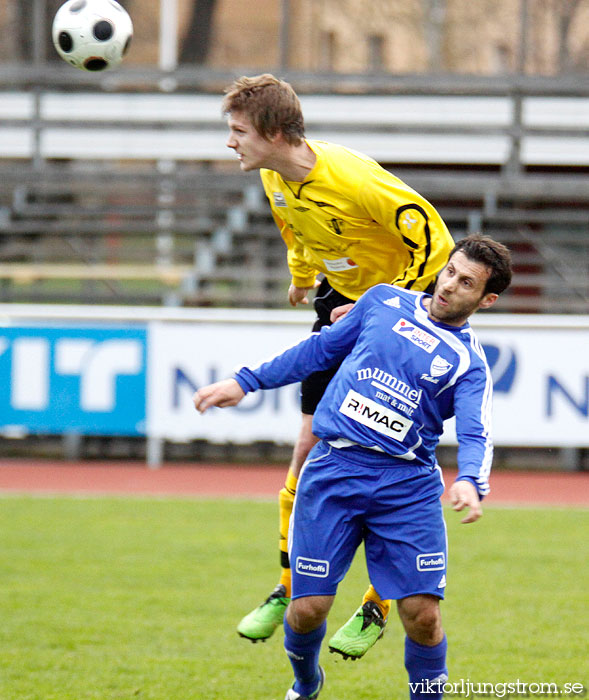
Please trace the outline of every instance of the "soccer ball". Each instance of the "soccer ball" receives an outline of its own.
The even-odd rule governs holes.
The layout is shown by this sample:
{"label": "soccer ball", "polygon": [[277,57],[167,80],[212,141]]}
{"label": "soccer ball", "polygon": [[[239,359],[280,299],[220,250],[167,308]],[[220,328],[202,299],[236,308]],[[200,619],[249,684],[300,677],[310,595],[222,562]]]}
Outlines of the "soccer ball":
{"label": "soccer ball", "polygon": [[133,33],[132,21],[126,10],[115,0],[69,0],[60,7],[55,16],[52,27],[52,39],[57,52],[66,62],[79,69],[90,71],[100,71],[116,67],[121,63],[129,47]]}

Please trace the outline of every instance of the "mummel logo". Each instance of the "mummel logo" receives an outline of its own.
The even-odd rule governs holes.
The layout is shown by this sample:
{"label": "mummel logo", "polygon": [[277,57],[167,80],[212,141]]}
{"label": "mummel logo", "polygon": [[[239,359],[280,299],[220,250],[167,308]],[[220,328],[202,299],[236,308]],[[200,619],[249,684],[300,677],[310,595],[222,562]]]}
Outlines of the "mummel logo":
{"label": "mummel logo", "polygon": [[406,417],[385,407],[353,390],[349,390],[339,409],[340,412],[357,422],[402,443],[413,423]]}
{"label": "mummel logo", "polygon": [[433,571],[445,569],[445,556],[444,552],[438,552],[436,553],[425,553],[417,555],[416,560],[417,571]]}
{"label": "mummel logo", "polygon": [[299,556],[296,560],[296,570],[299,574],[313,577],[326,578],[329,573],[329,562],[324,560],[317,560]]}
{"label": "mummel logo", "polygon": [[392,330],[408,340],[428,353],[432,353],[435,348],[439,345],[440,340],[423,329],[402,318],[394,325]]}
{"label": "mummel logo", "polygon": [[392,396],[407,403],[413,408],[417,408],[420,402],[423,390],[417,390],[412,388],[403,381],[393,375],[378,368],[362,368],[356,371],[357,381],[371,380],[371,384],[378,388],[383,390]]}

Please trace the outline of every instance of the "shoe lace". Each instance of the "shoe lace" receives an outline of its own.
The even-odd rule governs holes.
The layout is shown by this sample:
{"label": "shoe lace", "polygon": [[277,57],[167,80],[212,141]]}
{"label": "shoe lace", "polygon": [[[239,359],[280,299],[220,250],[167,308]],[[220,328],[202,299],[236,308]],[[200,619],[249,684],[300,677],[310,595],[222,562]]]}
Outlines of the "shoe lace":
{"label": "shoe lace", "polygon": [[274,591],[266,599],[264,604],[268,604],[275,600],[286,597],[286,589],[284,585],[280,584],[275,587]]}
{"label": "shoe lace", "polygon": [[358,613],[363,617],[362,630],[363,631],[372,624],[375,624],[379,627],[384,628],[385,622],[381,611],[377,604],[371,601],[369,601],[362,606],[362,610]]}

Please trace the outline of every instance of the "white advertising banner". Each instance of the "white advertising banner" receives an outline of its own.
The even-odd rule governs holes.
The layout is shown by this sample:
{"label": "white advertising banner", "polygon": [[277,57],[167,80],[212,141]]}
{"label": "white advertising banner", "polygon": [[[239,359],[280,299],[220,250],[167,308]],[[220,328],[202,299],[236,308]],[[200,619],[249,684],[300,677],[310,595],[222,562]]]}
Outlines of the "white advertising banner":
{"label": "white advertising banner", "polygon": [[494,440],[496,445],[509,446],[589,446],[589,328],[551,328],[547,323],[544,328],[507,328],[479,329],[478,335],[484,345],[492,370],[494,382]]}
{"label": "white advertising banner", "polygon": [[270,441],[278,443],[293,443],[300,426],[299,385],[293,385],[274,390],[256,392],[247,396],[238,406],[224,409],[210,409],[204,416],[197,413],[192,403],[192,395],[198,387],[232,376],[235,369],[268,358],[304,338],[310,327],[290,324],[253,324],[235,323],[196,324],[152,323],[149,330],[149,353],[151,372],[148,382],[148,434],[152,437],[178,441],[205,439],[211,442],[245,444],[257,441]]}
{"label": "white advertising banner", "polygon": [[[0,305],[0,378],[5,389],[0,402],[0,434],[60,434],[73,431],[85,435],[143,435],[156,440],[184,441],[202,439],[213,442],[243,444],[259,441],[293,444],[300,426],[299,385],[249,395],[237,408],[214,409],[202,416],[194,410],[191,398],[196,388],[231,375],[237,367],[262,361],[307,336],[315,315],[310,309],[291,310],[184,309],[139,307]],[[589,316],[485,314],[475,314],[472,323],[485,349],[494,381],[494,442],[498,446],[589,447]],[[456,441],[450,421],[442,439],[446,444]]]}
{"label": "white advertising banner", "polygon": [[[198,323],[194,324],[158,322],[149,324],[148,435],[175,441],[196,439],[241,444],[258,441],[293,443],[300,425],[298,385],[271,391],[258,392],[246,398],[237,408],[215,409],[202,416],[196,413],[191,402],[192,393],[200,386],[230,376],[236,367],[263,360],[306,336],[310,323],[266,323],[253,321],[247,324],[242,317],[239,322]],[[589,320],[561,317],[485,316],[481,314],[473,324],[485,348],[494,379],[494,441],[497,446],[589,446]],[[442,440],[446,444],[456,441],[450,421]]]}

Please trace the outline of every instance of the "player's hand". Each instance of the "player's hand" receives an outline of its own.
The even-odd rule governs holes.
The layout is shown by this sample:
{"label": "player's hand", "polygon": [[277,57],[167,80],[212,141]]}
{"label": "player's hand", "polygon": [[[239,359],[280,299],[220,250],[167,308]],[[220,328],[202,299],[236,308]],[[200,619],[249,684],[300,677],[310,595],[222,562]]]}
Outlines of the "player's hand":
{"label": "player's hand", "polygon": [[318,287],[320,283],[316,281],[313,286],[307,287],[298,287],[292,284],[290,286],[288,292],[288,300],[290,304],[294,307],[298,304],[309,304],[308,292]]}
{"label": "player's hand", "polygon": [[203,414],[208,408],[216,406],[222,408],[237,405],[244,397],[245,393],[235,379],[227,379],[203,387],[195,392],[193,396],[193,402],[196,410]]}
{"label": "player's hand", "polygon": [[345,304],[334,308],[331,312],[330,316],[330,320],[332,324],[338,320],[342,318],[352,309],[354,305],[353,303],[348,303],[350,304]]}
{"label": "player's hand", "polygon": [[479,519],[482,515],[482,509],[480,500],[476,488],[470,481],[464,480],[458,480],[452,485],[449,491],[449,495],[453,510],[458,511],[468,508],[470,512],[460,521],[463,523],[472,523]]}

